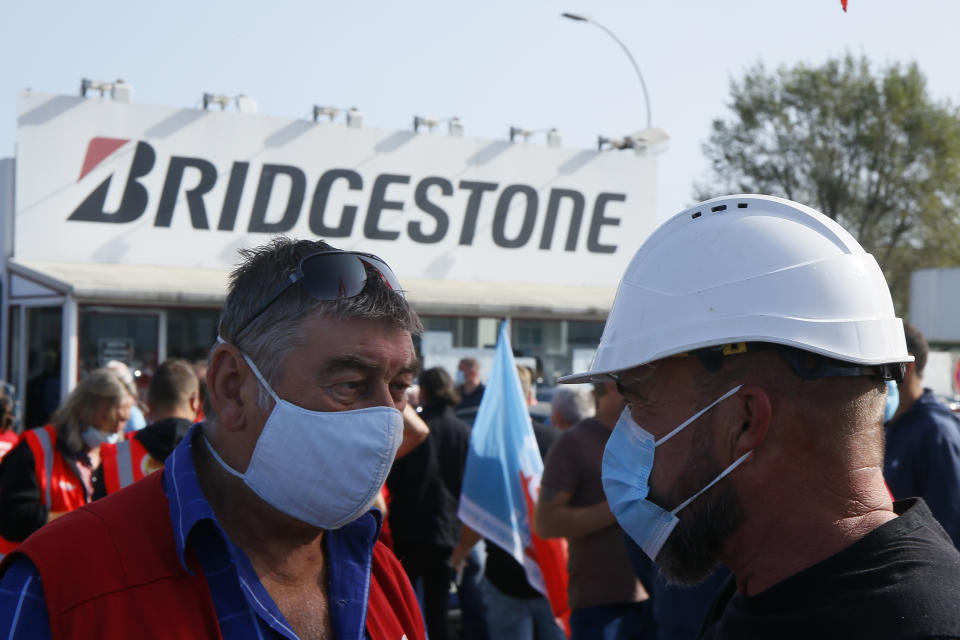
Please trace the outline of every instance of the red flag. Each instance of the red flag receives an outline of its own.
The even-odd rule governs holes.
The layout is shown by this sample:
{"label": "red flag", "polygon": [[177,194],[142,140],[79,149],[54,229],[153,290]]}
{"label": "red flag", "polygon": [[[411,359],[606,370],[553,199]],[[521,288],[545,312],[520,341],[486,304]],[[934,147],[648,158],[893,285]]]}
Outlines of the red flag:
{"label": "red flag", "polygon": [[[571,611],[568,604],[567,541],[563,538],[543,539],[531,529],[531,540],[532,546],[525,549],[525,554],[536,562],[540,568],[546,590],[546,595],[558,624],[563,628],[568,638],[572,635],[569,620]],[[531,523],[534,516],[534,501],[529,488],[531,478],[520,473],[527,509]]]}
{"label": "red flag", "polygon": [[841,4],[844,12],[848,12],[847,11],[848,0],[841,0]]}

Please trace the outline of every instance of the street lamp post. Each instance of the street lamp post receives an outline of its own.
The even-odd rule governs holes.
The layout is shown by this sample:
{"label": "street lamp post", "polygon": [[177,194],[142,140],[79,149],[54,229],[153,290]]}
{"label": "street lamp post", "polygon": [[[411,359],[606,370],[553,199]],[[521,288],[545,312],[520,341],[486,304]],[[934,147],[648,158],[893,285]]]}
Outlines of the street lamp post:
{"label": "street lamp post", "polygon": [[563,12],[561,16],[575,21],[591,23],[607,33],[623,49],[633,66],[640,82],[643,93],[645,104],[647,120],[647,129],[651,128],[651,114],[649,98],[644,79],[636,61],[624,43],[608,28],[586,15]]}

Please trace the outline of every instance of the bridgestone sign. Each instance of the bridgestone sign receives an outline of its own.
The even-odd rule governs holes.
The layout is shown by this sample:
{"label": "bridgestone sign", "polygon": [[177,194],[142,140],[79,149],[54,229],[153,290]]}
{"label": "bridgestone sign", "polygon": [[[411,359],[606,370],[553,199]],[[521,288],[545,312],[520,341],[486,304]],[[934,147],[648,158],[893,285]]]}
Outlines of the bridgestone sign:
{"label": "bridgestone sign", "polygon": [[339,124],[123,103],[27,92],[19,95],[16,182],[16,258],[185,267],[230,268],[236,261],[236,249],[261,243],[273,234],[325,239],[339,248],[358,248],[378,254],[396,267],[399,277],[474,281],[613,286],[654,223],[655,159],[626,152],[558,149],[544,146],[371,128],[350,128]]}

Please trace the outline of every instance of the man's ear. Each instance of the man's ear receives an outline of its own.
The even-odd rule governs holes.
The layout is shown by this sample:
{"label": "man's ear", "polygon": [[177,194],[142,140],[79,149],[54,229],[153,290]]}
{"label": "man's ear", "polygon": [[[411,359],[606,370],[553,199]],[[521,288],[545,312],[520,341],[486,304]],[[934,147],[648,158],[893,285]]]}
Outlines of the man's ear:
{"label": "man's ear", "polygon": [[201,403],[198,391],[190,394],[188,401],[188,405],[190,410],[193,414],[195,420],[200,411],[201,407]]}
{"label": "man's ear", "polygon": [[910,379],[916,375],[916,362],[908,362],[905,367],[904,378],[903,383],[898,383],[901,384],[907,383]]}
{"label": "man's ear", "polygon": [[730,431],[731,459],[735,460],[749,452],[755,451],[765,441],[772,418],[772,404],[768,390],[758,384],[745,384],[736,396],[738,400],[736,419],[738,423]]}
{"label": "man's ear", "polygon": [[220,344],[211,358],[207,376],[207,393],[218,419],[218,423],[227,430],[238,431],[242,429],[245,423],[245,413],[249,408],[243,391],[246,381],[252,374],[238,349],[230,344]]}

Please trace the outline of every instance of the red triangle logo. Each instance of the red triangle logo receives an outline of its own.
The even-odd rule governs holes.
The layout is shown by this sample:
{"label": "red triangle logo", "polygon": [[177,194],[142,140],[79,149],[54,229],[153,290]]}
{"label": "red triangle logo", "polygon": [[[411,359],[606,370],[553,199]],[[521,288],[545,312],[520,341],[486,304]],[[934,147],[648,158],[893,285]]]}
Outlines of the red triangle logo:
{"label": "red triangle logo", "polygon": [[101,137],[95,137],[89,142],[86,154],[78,180],[78,183],[81,180],[107,157],[117,149],[129,141],[129,139],[121,139]]}

